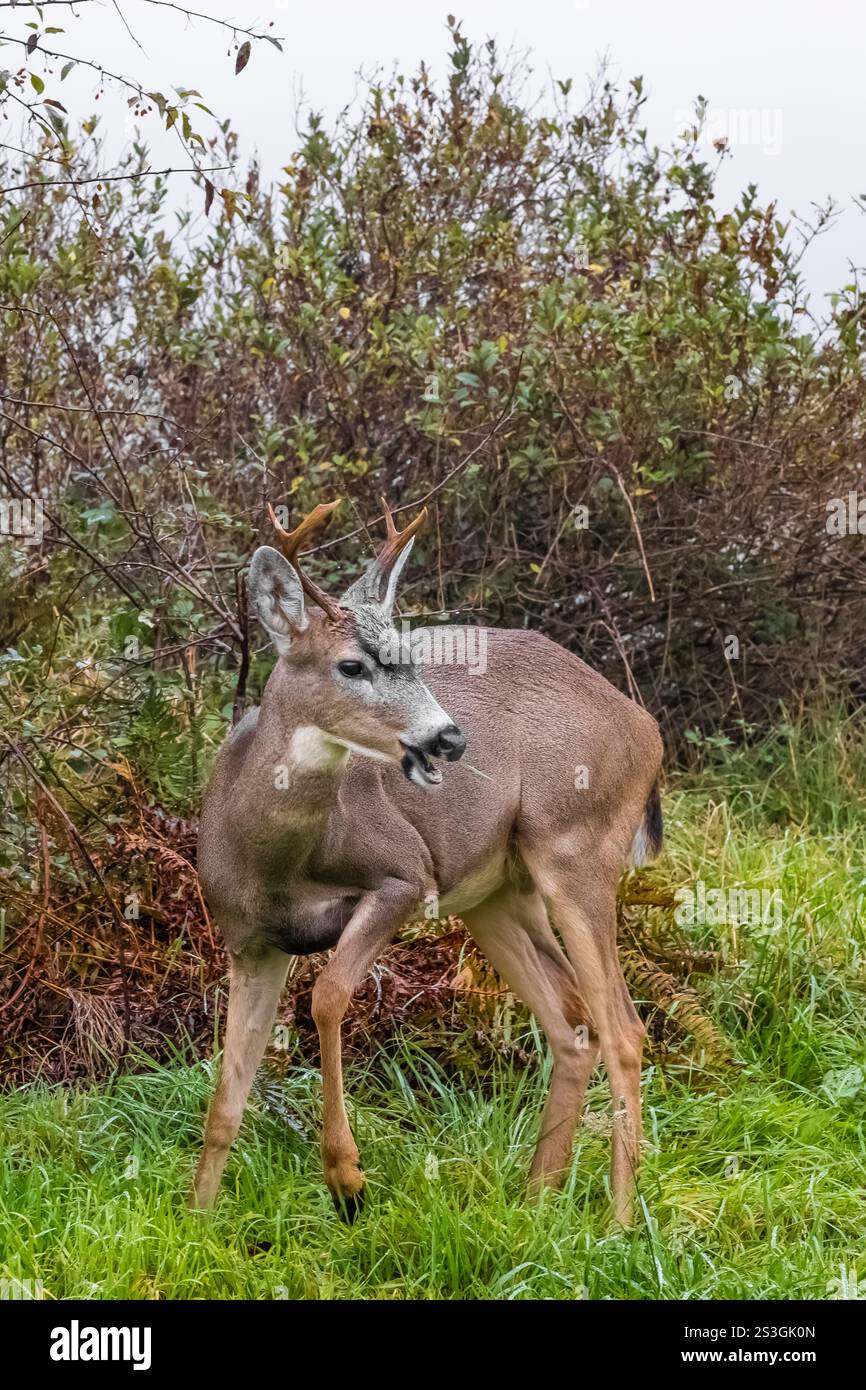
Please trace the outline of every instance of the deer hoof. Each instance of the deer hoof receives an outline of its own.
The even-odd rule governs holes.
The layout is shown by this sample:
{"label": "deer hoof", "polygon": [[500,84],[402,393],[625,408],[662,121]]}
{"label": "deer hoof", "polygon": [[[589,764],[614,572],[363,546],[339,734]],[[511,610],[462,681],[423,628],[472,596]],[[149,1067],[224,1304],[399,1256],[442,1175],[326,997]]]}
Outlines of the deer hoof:
{"label": "deer hoof", "polygon": [[351,1223],[359,1213],[363,1202],[364,1188],[364,1172],[356,1157],[352,1157],[325,1164],[325,1178],[336,1208],[343,1219]]}
{"label": "deer hoof", "polygon": [[332,1194],[335,1208],[340,1219],[349,1225],[353,1224],[363,1208],[365,1191],[362,1186],[356,1193],[345,1195]]}

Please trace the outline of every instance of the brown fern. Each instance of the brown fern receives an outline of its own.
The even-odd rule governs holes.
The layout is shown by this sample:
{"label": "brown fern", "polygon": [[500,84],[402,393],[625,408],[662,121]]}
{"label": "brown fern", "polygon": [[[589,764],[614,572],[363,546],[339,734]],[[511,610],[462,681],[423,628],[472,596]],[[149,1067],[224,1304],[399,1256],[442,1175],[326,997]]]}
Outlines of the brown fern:
{"label": "brown fern", "polygon": [[731,1045],[718,1030],[703,1009],[695,991],[642,952],[637,946],[621,946],[619,954],[624,974],[630,986],[649,1000],[663,1016],[666,1023],[690,1035],[700,1044],[707,1060],[721,1064],[732,1061]]}

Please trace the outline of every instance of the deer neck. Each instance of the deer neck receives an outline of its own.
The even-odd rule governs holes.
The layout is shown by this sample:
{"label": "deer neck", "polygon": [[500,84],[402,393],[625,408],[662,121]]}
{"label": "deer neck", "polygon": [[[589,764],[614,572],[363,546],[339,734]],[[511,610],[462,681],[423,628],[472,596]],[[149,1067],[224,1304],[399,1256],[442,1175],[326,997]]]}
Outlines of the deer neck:
{"label": "deer neck", "polygon": [[300,711],[292,712],[283,699],[269,701],[265,692],[255,733],[244,762],[243,770],[232,791],[233,822],[256,859],[278,863],[281,875],[289,878],[302,869],[322,837],[335,803],[351,749],[339,743]]}

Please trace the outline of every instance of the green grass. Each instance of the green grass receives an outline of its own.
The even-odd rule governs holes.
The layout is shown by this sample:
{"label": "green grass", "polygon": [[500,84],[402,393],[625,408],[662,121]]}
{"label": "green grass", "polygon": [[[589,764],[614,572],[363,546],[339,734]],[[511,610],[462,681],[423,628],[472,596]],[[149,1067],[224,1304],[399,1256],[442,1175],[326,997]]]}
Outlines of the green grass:
{"label": "green grass", "polygon": [[667,797],[668,852],[656,872],[659,883],[778,889],[783,905],[781,924],[700,924],[688,929],[689,940],[723,951],[727,969],[700,986],[704,1005],[734,1046],[734,1066],[651,1064],[643,1081],[648,1146],[641,1178],[642,1216],[633,1234],[610,1233],[606,1184],[609,1102],[602,1076],[593,1087],[566,1190],[533,1207],[522,1192],[543,1091],[540,1076],[502,1064],[447,1077],[409,1035],[397,1053],[347,1068],[353,1119],[368,1177],[368,1204],[352,1228],[338,1221],[320,1179],[317,1153],[318,1073],[300,1066],[281,1087],[278,1110],[254,1096],[216,1210],[206,1219],[183,1208],[211,1080],[211,1064],[153,1069],[74,1095],[38,1086],[0,1098],[0,1275],[42,1280],[47,1296],[207,1298],[672,1298],[833,1298],[845,1282],[866,1278],[861,1239],[866,1215],[866,1010],[864,1006],[864,893],[866,889],[866,742],[863,727],[836,721],[784,729],[752,750],[722,750]]}

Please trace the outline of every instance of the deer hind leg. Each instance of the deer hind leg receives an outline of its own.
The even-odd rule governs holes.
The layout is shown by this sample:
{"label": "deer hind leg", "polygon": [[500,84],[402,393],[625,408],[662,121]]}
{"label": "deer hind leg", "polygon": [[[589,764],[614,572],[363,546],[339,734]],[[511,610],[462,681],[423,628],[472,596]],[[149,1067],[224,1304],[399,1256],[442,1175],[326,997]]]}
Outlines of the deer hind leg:
{"label": "deer hind leg", "polygon": [[189,1203],[193,1209],[205,1209],[211,1205],[216,1195],[231,1146],[240,1126],[252,1082],[268,1042],[288,968],[289,957],[281,951],[270,949],[261,954],[232,957],[226,1029],[219,1081],[208,1114],[203,1147]]}
{"label": "deer hind leg", "polygon": [[615,1217],[625,1226],[632,1223],[635,1180],[639,1164],[642,1133],[640,1086],[644,1029],[628,994],[616,951],[616,872],[604,873],[597,855],[582,852],[576,843],[567,856],[526,856],[531,872],[545,899],[552,922],[561,937],[597,1030],[602,1058],[607,1071],[613,1099],[613,1129],[610,1179]]}
{"label": "deer hind leg", "polygon": [[553,1056],[552,1078],[530,1173],[530,1192],[537,1193],[542,1187],[560,1187],[571,1165],[574,1133],[581,1112],[587,1085],[598,1056],[597,1042],[573,970],[563,954],[550,927],[542,900],[535,894],[505,888],[465,915],[466,927],[505,982],[528,1005],[546,1033]]}
{"label": "deer hind leg", "polygon": [[313,992],[312,1009],[320,1040],[323,1101],[321,1152],[325,1180],[339,1210],[351,1221],[361,1205],[364,1182],[358,1151],[346,1114],[342,1075],[341,1024],[354,992],[382,949],[390,942],[418,904],[422,892],[403,882],[390,879],[384,886],[361,900],[346,927],[332,956],[317,979]]}

